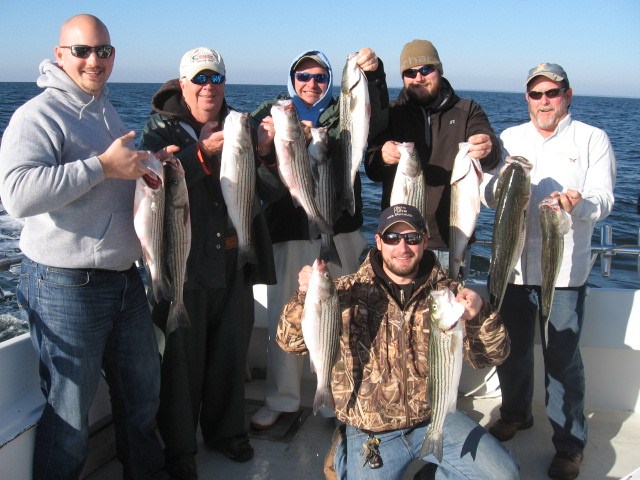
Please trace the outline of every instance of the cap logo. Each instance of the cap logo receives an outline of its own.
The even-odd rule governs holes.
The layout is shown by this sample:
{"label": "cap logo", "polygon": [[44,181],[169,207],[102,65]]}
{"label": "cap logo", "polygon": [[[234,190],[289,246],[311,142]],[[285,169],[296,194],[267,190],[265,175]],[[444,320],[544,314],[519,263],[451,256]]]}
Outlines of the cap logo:
{"label": "cap logo", "polygon": [[215,62],[215,60],[213,56],[209,54],[196,54],[191,57],[191,61],[195,63],[196,62]]}
{"label": "cap logo", "polygon": [[396,205],[394,206],[393,207],[393,215],[407,215],[408,213],[405,206],[400,205]]}

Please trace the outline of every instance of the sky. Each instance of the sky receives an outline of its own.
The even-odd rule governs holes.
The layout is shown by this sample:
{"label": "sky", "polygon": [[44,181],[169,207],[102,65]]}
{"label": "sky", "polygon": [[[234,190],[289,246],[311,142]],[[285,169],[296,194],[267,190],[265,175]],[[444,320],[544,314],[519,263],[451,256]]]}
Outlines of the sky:
{"label": "sky", "polygon": [[143,1],[0,0],[0,81],[36,81],[39,63],[46,58],[53,58],[53,46],[58,43],[60,24],[77,13],[93,13],[107,25],[116,51],[115,65],[110,82],[142,82],[161,83],[177,76],[180,59],[187,50],[204,45],[221,52],[226,65],[228,83],[284,85],[289,65],[294,57],[308,49],[319,49],[327,55],[338,78],[348,55],[364,47],[371,47],[384,62],[389,87],[400,87],[399,56],[404,44],[414,39],[429,39],[436,46],[447,78],[457,90],[521,92],[529,69],[541,62],[557,63],[565,67],[575,94],[640,98],[640,0],[395,0],[255,1],[237,0],[215,1],[167,0]]}

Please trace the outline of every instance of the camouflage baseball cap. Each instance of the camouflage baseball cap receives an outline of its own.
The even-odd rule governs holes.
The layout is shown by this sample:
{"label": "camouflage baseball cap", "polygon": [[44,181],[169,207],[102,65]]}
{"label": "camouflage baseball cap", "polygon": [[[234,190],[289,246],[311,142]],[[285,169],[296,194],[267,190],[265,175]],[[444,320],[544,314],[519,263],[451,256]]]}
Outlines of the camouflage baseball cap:
{"label": "camouflage baseball cap", "polygon": [[528,86],[529,82],[534,78],[538,76],[544,76],[548,78],[553,81],[558,82],[564,81],[569,89],[569,82],[568,77],[564,69],[560,65],[552,63],[542,63],[529,70],[528,76],[524,86]]}

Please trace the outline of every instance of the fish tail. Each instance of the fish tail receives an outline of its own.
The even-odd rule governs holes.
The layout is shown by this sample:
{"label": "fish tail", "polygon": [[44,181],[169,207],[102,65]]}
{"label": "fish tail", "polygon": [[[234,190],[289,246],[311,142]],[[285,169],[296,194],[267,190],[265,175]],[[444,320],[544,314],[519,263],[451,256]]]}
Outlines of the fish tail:
{"label": "fish tail", "polygon": [[170,286],[166,279],[161,277],[157,281],[153,282],[153,292],[155,300],[159,303],[163,299],[170,301],[172,300],[171,295],[171,291]]}
{"label": "fish tail", "polygon": [[433,432],[430,426],[421,447],[420,454],[420,458],[425,458],[428,454],[433,454],[438,461],[441,462],[443,455],[443,438],[441,432]]}
{"label": "fish tail", "polygon": [[240,269],[246,264],[257,265],[257,258],[256,254],[255,249],[252,245],[242,245],[239,247],[238,258],[238,269]]}
{"label": "fish tail", "polygon": [[327,262],[331,262],[341,268],[342,268],[341,260],[335,244],[331,236],[324,242],[325,235],[322,235],[323,241],[320,249],[319,258]]}
{"label": "fish tail", "polygon": [[182,327],[186,328],[190,327],[190,323],[188,315],[184,303],[180,302],[180,303],[171,302],[169,310],[167,322],[166,327],[166,336],[168,336],[174,331]]}
{"label": "fish tail", "polygon": [[318,390],[315,395],[313,406],[313,410],[314,416],[320,408],[324,406],[328,408],[335,409],[335,405],[333,397],[331,392],[329,388],[325,387]]}

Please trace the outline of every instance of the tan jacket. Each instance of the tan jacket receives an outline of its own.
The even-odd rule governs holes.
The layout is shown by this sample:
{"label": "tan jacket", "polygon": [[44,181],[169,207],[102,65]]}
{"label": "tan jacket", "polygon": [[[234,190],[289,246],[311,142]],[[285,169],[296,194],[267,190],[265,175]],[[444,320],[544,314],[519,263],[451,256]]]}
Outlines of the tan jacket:
{"label": "tan jacket", "polygon": [[[462,287],[446,277],[436,262],[427,282],[417,289],[403,311],[380,278],[374,274],[371,251],[357,273],[341,277],[335,281],[339,293],[342,321],[339,357],[333,368],[332,389],[338,419],[362,430],[379,432],[412,427],[430,418],[431,410],[427,402],[428,369],[427,356],[429,337],[429,312],[427,299],[431,288],[440,289],[448,285],[455,293]],[[505,328],[499,315],[491,311],[490,305],[484,304],[479,315],[465,323],[464,358],[474,369],[502,363],[509,354],[510,342]],[[301,354],[307,353],[301,329],[305,292],[296,292],[284,307],[277,329],[277,342],[285,351]],[[434,254],[425,250],[425,257]]]}

